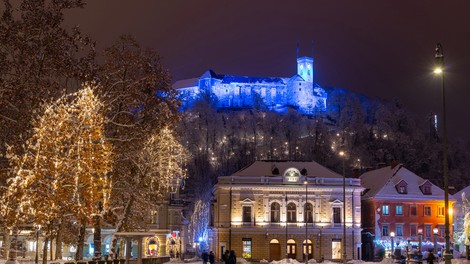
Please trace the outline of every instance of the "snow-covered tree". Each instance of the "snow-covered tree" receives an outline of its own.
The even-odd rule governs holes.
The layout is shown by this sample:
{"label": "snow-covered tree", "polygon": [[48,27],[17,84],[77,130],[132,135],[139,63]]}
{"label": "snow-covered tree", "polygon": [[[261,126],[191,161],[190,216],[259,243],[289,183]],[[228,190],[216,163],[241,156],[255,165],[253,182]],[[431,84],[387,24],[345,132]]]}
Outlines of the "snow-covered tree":
{"label": "snow-covered tree", "polygon": [[23,154],[16,154],[11,147],[8,156],[11,164],[13,177],[9,179],[7,188],[3,196],[6,203],[2,203],[1,212],[11,229],[21,223],[32,223],[36,225],[42,225],[46,239],[50,239],[55,229],[63,221],[74,219],[85,223],[94,215],[103,213],[96,204],[100,203],[105,209],[109,202],[111,183],[108,174],[112,166],[112,153],[110,144],[105,140],[104,131],[103,103],[94,95],[92,89],[87,87],[69,96],[64,96],[52,103],[44,106],[44,110],[34,122],[32,136],[25,142]]}

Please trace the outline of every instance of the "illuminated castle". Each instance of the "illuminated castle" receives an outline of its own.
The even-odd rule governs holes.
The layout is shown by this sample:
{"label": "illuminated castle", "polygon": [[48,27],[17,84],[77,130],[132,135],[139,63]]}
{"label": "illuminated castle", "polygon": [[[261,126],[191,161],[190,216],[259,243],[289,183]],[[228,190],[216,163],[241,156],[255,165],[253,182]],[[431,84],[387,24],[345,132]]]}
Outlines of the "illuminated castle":
{"label": "illuminated castle", "polygon": [[207,70],[200,78],[195,78],[177,81],[174,86],[179,92],[183,110],[193,107],[196,101],[202,98],[210,98],[214,104],[218,109],[246,109],[255,108],[269,110],[279,112],[286,112],[289,107],[293,108],[305,115],[315,115],[326,110],[326,104],[327,96],[325,90],[314,82],[314,59],[310,57],[297,58],[297,74],[290,78],[278,77],[258,77],[225,75],[217,74],[211,70]]}

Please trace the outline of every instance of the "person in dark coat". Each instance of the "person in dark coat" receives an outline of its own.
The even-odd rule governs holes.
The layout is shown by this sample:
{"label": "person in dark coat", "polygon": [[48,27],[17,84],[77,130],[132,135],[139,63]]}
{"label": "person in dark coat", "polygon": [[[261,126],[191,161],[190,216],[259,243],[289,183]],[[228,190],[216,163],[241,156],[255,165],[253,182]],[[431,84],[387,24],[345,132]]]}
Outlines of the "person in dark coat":
{"label": "person in dark coat", "polygon": [[203,263],[203,264],[207,264],[209,256],[207,252],[205,251],[204,251],[201,256]]}
{"label": "person in dark coat", "polygon": [[228,262],[229,254],[230,256],[230,251],[227,249],[224,254],[223,253],[222,260],[226,263],[224,264],[229,264]]}
{"label": "person in dark coat", "polygon": [[214,251],[210,251],[209,256],[209,262],[210,264],[214,264],[215,262],[215,256],[213,252]]}
{"label": "person in dark coat", "polygon": [[436,257],[434,256],[436,255],[434,255],[432,250],[429,250],[429,253],[427,259],[428,264],[433,264]]}
{"label": "person in dark coat", "polygon": [[228,264],[236,264],[236,257],[235,252],[236,251],[232,250],[231,249],[230,254],[228,258]]}

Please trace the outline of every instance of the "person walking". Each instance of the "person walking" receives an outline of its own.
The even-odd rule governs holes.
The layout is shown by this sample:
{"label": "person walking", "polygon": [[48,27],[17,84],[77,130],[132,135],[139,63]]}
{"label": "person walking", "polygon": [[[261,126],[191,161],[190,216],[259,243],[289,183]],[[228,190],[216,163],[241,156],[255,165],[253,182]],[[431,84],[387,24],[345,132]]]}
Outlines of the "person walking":
{"label": "person walking", "polygon": [[214,251],[210,251],[209,256],[209,262],[210,264],[214,264],[215,262],[215,256],[213,252]]}
{"label": "person walking", "polygon": [[231,250],[230,253],[228,260],[228,264],[236,264],[237,260],[236,262],[236,258],[235,251],[233,250]]}
{"label": "person walking", "polygon": [[227,249],[224,254],[223,253],[222,260],[223,260],[225,264],[229,264],[228,262],[229,254],[230,256],[230,251]]}
{"label": "person walking", "polygon": [[209,257],[207,252],[205,251],[204,250],[201,256],[203,263],[203,264],[207,264],[208,260]]}

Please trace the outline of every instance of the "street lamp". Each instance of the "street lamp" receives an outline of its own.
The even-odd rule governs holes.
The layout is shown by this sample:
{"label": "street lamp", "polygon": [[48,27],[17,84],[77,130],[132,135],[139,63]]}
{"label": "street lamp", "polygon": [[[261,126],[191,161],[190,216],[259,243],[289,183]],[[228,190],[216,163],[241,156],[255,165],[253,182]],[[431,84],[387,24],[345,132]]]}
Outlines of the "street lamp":
{"label": "street lamp", "polygon": [[391,232],[390,234],[391,240],[391,255],[393,259],[394,253],[394,242],[395,232]]}
{"label": "street lamp", "polygon": [[433,230],[434,238],[434,254],[437,254],[437,249],[438,233],[438,229],[436,226]]}
{"label": "street lamp", "polygon": [[421,228],[419,229],[418,230],[419,243],[418,246],[418,260],[421,261],[422,261],[422,235],[423,230]]}
{"label": "street lamp", "polygon": [[305,263],[308,264],[308,252],[309,254],[308,245],[309,247],[308,238],[308,228],[309,212],[307,211],[308,201],[308,179],[306,174],[305,176],[305,182],[304,180],[305,188],[305,195],[306,199],[304,208],[305,228],[305,239],[306,243],[305,252]]}
{"label": "street lamp", "polygon": [[444,254],[445,264],[451,264],[450,241],[449,216],[449,199],[448,174],[447,143],[446,120],[446,106],[445,93],[444,70],[444,58],[442,45],[438,42],[435,49],[435,66],[434,73],[440,76],[441,81],[442,95],[443,119],[443,166],[444,188],[445,210],[445,250]]}
{"label": "street lamp", "polygon": [[38,254],[39,246],[38,248],[39,240],[39,234],[41,227],[41,225],[36,225],[36,244],[35,248],[36,246],[35,259],[35,264],[38,264]]}
{"label": "street lamp", "polygon": [[342,164],[343,184],[343,240],[343,247],[342,245],[343,251],[343,264],[346,264],[346,259],[347,255],[346,250],[346,192],[345,185],[346,187],[345,172],[345,158],[346,152],[342,149],[341,148],[339,154],[342,158]]}

